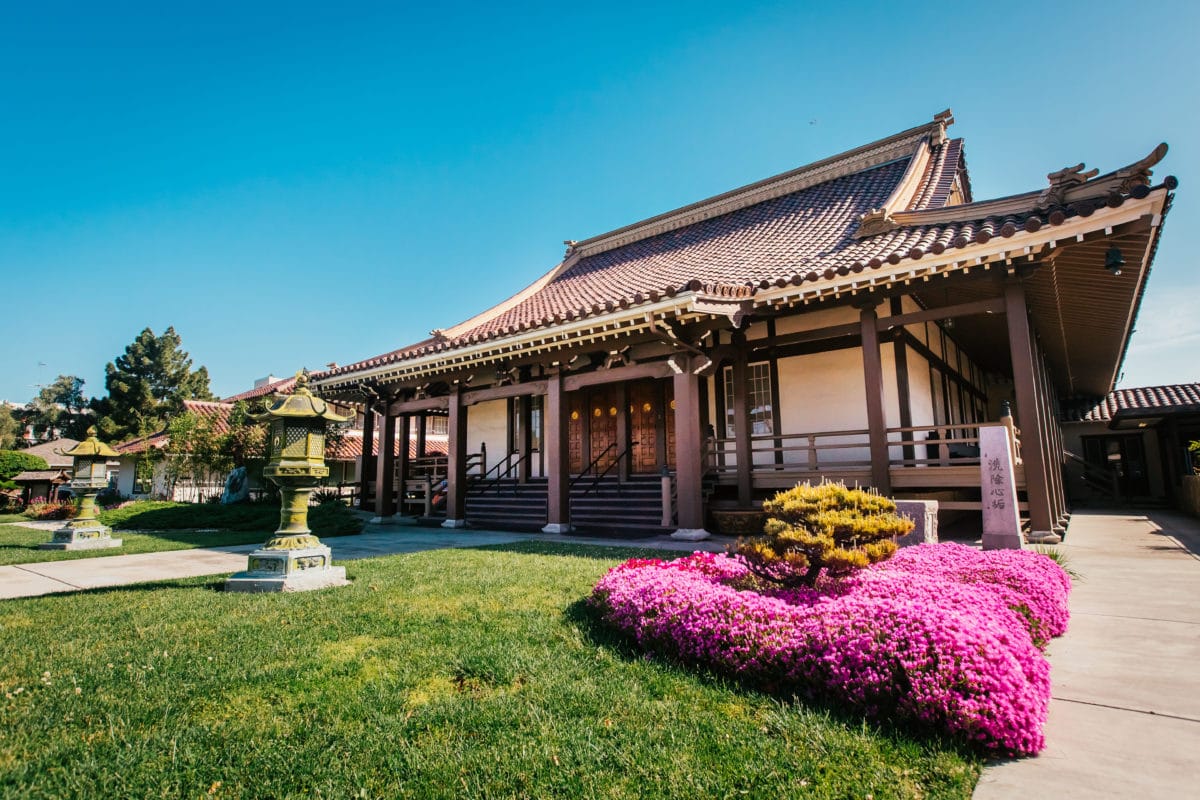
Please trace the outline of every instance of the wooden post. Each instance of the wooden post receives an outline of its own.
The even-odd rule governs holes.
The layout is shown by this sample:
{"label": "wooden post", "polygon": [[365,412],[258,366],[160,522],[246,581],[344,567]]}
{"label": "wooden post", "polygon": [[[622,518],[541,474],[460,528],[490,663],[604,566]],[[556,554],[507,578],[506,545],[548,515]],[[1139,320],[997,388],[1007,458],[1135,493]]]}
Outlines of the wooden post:
{"label": "wooden post", "polygon": [[399,449],[396,473],[397,477],[397,492],[398,498],[396,502],[397,510],[402,516],[405,512],[405,500],[407,496],[407,482],[409,471],[410,456],[409,452],[411,429],[411,415],[405,414],[400,416],[400,422],[398,434],[399,442]]}
{"label": "wooden post", "polygon": [[[909,377],[907,358],[906,332],[904,327],[896,328],[893,345],[899,412],[899,423],[901,428],[909,428],[913,426]],[[905,443],[902,450],[902,458],[910,463],[915,457],[915,447],[910,443],[914,440],[912,432],[903,432],[900,439]],[[894,297],[891,301],[890,309],[893,316],[901,314],[903,309],[901,297]],[[912,466],[909,463],[904,466]]]}
{"label": "wooden post", "polygon": [[616,385],[615,389],[616,407],[618,411],[616,422],[616,438],[618,458],[617,472],[619,483],[624,483],[628,481],[630,472],[631,449],[630,444],[628,397],[627,385],[624,381]]}
{"label": "wooden post", "polygon": [[738,353],[731,366],[731,380],[733,384],[733,411],[737,480],[737,490],[738,506],[749,509],[752,502],[752,483],[753,461],[748,392],[749,386],[747,358],[748,350],[745,345],[745,335],[740,331],[734,331],[732,339]]}
{"label": "wooden post", "polygon": [[1053,519],[1046,470],[1046,451],[1038,416],[1038,398],[1032,341],[1024,290],[1019,281],[1013,280],[1006,284],[1004,290],[1009,343],[1013,372],[1017,422],[1022,434],[1022,451],[1032,541],[1050,541],[1058,538],[1053,532]]}
{"label": "wooden post", "polygon": [[547,523],[542,530],[547,533],[566,533],[570,531],[569,464],[569,439],[567,421],[567,402],[561,372],[549,377],[543,411],[543,447],[545,454],[546,476],[548,481]]}
{"label": "wooden post", "polygon": [[428,417],[425,413],[421,413],[418,418],[417,427],[416,454],[416,458],[423,458],[426,454],[427,421]]}
{"label": "wooden post", "polygon": [[861,307],[860,316],[867,414],[869,432],[872,487],[886,496],[891,494],[886,417],[884,407],[883,376],[881,353],[877,329],[877,316],[874,303]]}
{"label": "wooden post", "polygon": [[690,369],[691,359],[677,354],[674,358],[683,371],[674,376],[676,462],[677,468],[678,529],[672,534],[673,538],[692,541],[708,538],[709,534],[704,528],[702,435],[699,402],[699,379]]}
{"label": "wooden post", "polygon": [[461,390],[458,385],[454,385],[451,390],[448,406],[448,453],[446,507],[446,520],[442,523],[442,527],[453,528],[465,527],[465,497],[467,485],[466,471],[467,419],[467,408],[462,404]]}
{"label": "wooden post", "polygon": [[364,411],[364,420],[362,442],[362,452],[359,471],[359,508],[364,511],[369,509],[368,501],[370,484],[375,472],[374,454],[374,427],[375,412],[368,406]]}
{"label": "wooden post", "polygon": [[382,523],[390,521],[395,512],[395,446],[396,417],[384,412],[381,419],[379,442],[379,453],[376,459],[376,468],[375,481],[376,485],[375,512],[376,516],[371,522]]}
{"label": "wooden post", "polygon": [[528,482],[530,475],[530,458],[532,450],[532,397],[528,395],[523,395],[515,399],[518,422],[518,437],[516,445],[519,463],[517,473],[517,482],[522,485]]}

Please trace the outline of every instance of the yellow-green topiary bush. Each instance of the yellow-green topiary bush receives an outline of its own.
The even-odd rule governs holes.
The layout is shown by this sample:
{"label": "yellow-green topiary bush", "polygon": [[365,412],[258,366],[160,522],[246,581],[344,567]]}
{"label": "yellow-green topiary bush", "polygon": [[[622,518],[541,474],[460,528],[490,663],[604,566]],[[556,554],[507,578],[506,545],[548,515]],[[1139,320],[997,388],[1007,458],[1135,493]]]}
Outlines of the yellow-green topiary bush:
{"label": "yellow-green topiary bush", "polygon": [[847,487],[842,483],[825,482],[818,485],[802,484],[780,493],[762,505],[768,516],[763,536],[738,540],[737,551],[755,574],[769,581],[787,586],[813,585],[823,570],[832,575],[843,575],[889,557],[897,550],[892,538],[909,533],[914,528],[914,521],[897,514],[894,501],[873,491]]}

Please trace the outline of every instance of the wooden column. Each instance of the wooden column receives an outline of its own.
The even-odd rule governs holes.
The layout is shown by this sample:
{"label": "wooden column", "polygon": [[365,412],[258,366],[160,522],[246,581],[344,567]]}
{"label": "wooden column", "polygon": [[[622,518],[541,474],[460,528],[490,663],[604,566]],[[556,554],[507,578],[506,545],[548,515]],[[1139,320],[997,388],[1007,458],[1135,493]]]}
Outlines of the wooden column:
{"label": "wooden column", "polygon": [[517,481],[522,484],[527,483],[530,476],[530,456],[532,449],[532,397],[528,395],[522,395],[515,399],[518,422],[516,449],[518,454],[519,463],[517,473]]}
{"label": "wooden column", "polygon": [[731,380],[733,384],[733,412],[737,479],[738,505],[744,508],[750,507],[752,500],[752,482],[753,462],[748,393],[749,385],[747,360],[749,355],[744,333],[735,330],[731,341],[738,352],[731,366]]}
{"label": "wooden column", "polygon": [[1039,423],[1038,396],[1032,339],[1024,290],[1019,281],[1013,280],[1006,284],[1004,292],[1009,343],[1013,372],[1017,424],[1021,431],[1021,450],[1023,459],[1031,532],[1035,539],[1052,535],[1054,522],[1048,485],[1046,463],[1046,449]]}
{"label": "wooden column", "polygon": [[362,442],[362,451],[359,475],[359,508],[364,511],[370,508],[368,502],[370,483],[374,476],[375,468],[374,454],[375,412],[368,406],[364,411],[364,418]]}
{"label": "wooden column", "polygon": [[877,329],[877,316],[874,302],[861,308],[860,316],[868,428],[870,444],[871,480],[873,488],[885,495],[891,495],[886,417],[884,407],[883,373],[880,344]]}
{"label": "wooden column", "polygon": [[699,400],[699,378],[690,371],[690,360],[677,355],[685,368],[683,372],[674,375],[676,463],[678,529],[673,537],[690,539],[706,538],[708,534],[704,531],[702,433]]}
{"label": "wooden column", "polygon": [[[896,329],[893,339],[893,345],[900,427],[904,428],[913,427],[910,388],[905,331],[902,327]],[[906,443],[902,450],[902,457],[907,460],[915,459],[915,447],[911,444],[914,435],[910,432],[901,433],[901,440]],[[891,301],[890,309],[893,316],[901,314],[903,309],[901,297],[894,297]]]}
{"label": "wooden column", "polygon": [[455,528],[465,527],[466,462],[467,428],[467,408],[463,405],[460,387],[456,385],[451,389],[448,405],[448,464],[447,469],[446,520],[442,523],[442,527]]}
{"label": "wooden column", "polygon": [[396,417],[384,412],[380,421],[378,453],[375,477],[376,486],[375,507],[376,521],[386,521],[395,514],[395,491],[394,487],[395,469],[395,447]]}
{"label": "wooden column", "polygon": [[399,446],[397,475],[396,504],[396,510],[403,515],[405,510],[403,501],[406,495],[406,480],[408,479],[410,458],[409,451],[411,431],[411,418],[409,414],[400,415],[400,423],[398,432]]}
{"label": "wooden column", "polygon": [[415,450],[417,458],[423,458],[426,453],[426,447],[427,425],[428,417],[425,413],[421,413],[417,419],[417,437]]}
{"label": "wooden column", "polygon": [[619,482],[623,483],[629,480],[631,453],[630,442],[628,397],[627,384],[623,382],[617,384],[615,388],[615,401],[618,412],[616,422],[616,433],[617,451],[619,456],[617,470]]}
{"label": "wooden column", "polygon": [[570,531],[569,472],[569,442],[566,395],[561,374],[555,374],[548,379],[543,411],[543,449],[545,453],[545,471],[548,482],[547,523],[543,530],[547,533],[565,533]]}

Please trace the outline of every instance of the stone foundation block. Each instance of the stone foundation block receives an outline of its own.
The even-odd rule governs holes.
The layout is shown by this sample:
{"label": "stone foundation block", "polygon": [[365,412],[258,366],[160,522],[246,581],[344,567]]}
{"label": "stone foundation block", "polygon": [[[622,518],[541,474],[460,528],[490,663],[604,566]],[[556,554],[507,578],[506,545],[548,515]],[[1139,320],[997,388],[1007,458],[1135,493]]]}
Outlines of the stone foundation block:
{"label": "stone foundation block", "polygon": [[934,500],[895,500],[897,513],[913,520],[915,524],[914,528],[909,534],[895,539],[895,543],[901,547],[921,544],[938,542],[938,502]]}

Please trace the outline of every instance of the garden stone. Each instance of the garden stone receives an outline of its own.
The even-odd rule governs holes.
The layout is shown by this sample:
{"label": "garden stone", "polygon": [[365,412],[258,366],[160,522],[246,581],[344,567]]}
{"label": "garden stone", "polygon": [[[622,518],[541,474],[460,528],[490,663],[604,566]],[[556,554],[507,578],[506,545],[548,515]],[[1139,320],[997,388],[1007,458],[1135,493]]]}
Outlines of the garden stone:
{"label": "garden stone", "polygon": [[673,539],[687,541],[700,541],[710,538],[711,534],[706,529],[679,529],[669,535]]}
{"label": "garden stone", "polygon": [[322,544],[317,546],[284,550],[273,550],[261,548],[250,553],[248,559],[248,569],[229,578],[225,586],[227,592],[279,592],[302,591],[348,585],[345,567],[331,565],[331,549]]}
{"label": "garden stone", "polygon": [[910,533],[894,538],[895,545],[902,547],[921,544],[938,542],[938,502],[934,500],[895,500],[896,510],[898,514],[914,521],[914,528]]}

